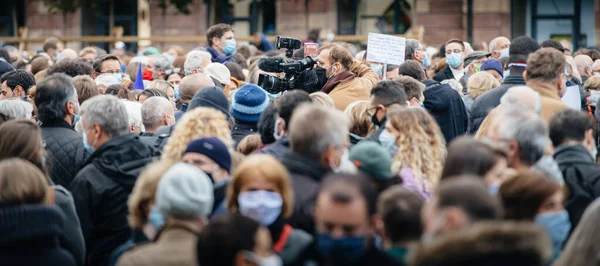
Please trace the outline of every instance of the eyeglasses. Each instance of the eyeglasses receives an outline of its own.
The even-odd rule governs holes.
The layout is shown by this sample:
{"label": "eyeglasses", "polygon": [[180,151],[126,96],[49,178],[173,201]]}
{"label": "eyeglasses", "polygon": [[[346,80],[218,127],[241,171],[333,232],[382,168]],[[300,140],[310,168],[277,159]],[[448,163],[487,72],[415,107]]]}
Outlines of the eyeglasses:
{"label": "eyeglasses", "polygon": [[464,52],[460,49],[456,49],[452,50],[448,50],[447,49],[446,54],[450,55],[448,54],[456,53],[460,53]]}
{"label": "eyeglasses", "polygon": [[[377,105],[379,106],[372,107],[367,109],[366,112],[368,116],[371,116],[375,114],[377,110],[381,107],[381,105]],[[393,104],[389,104],[383,105],[383,107],[387,107],[386,108],[394,104],[392,103]],[[372,112],[374,111],[375,113]]]}
{"label": "eyeglasses", "polygon": [[103,74],[107,73],[112,74],[121,74],[123,73],[122,70],[118,69],[119,70],[109,70],[102,72],[99,73]]}

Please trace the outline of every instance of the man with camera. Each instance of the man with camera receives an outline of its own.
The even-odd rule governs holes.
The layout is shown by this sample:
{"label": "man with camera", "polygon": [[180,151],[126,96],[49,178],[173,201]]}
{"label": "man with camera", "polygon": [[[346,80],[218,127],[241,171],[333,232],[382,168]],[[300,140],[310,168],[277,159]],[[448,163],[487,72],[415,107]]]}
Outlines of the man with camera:
{"label": "man with camera", "polygon": [[336,108],[343,111],[351,103],[360,100],[368,100],[372,88],[379,80],[378,74],[371,70],[369,66],[365,65],[358,61],[354,60],[348,47],[344,43],[336,42],[319,48],[318,66],[315,70],[318,76],[319,84],[323,84],[321,91],[325,92],[334,100]]}

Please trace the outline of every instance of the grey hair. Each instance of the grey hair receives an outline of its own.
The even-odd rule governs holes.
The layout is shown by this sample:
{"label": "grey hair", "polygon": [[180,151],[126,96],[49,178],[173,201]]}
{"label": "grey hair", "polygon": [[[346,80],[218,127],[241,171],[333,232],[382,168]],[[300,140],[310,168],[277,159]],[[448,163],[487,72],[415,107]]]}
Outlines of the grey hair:
{"label": "grey hair", "polygon": [[419,41],[415,39],[406,39],[405,48],[405,60],[411,60],[415,58],[413,58],[414,52],[418,49],[419,43]]}
{"label": "grey hair", "polygon": [[548,143],[548,129],[544,121],[539,116],[532,112],[516,108],[508,108],[502,110],[501,114],[496,118],[499,122],[498,135],[502,140],[515,140],[519,145],[519,153],[521,161],[530,165],[534,165],[543,155],[545,149]]}
{"label": "grey hair", "polygon": [[330,147],[342,147],[346,144],[349,133],[348,129],[350,124],[347,116],[342,112],[338,110],[310,103],[306,103],[298,107],[294,112],[289,126],[291,150],[312,158],[319,160],[324,152]]}
{"label": "grey hair", "polygon": [[7,45],[2,47],[5,51],[9,53],[13,52],[17,52],[19,51],[18,48],[12,45]]}
{"label": "grey hair", "polygon": [[149,58],[146,56],[136,56],[132,58],[129,63],[131,64],[134,63],[141,63],[142,65],[146,65],[148,64]]}
{"label": "grey hair", "polygon": [[125,105],[127,111],[128,117],[128,125],[131,126],[141,127],[142,125],[142,117],[141,112],[142,104],[138,102],[125,100],[122,100]]}
{"label": "grey hair", "polygon": [[490,41],[489,46],[488,45],[489,52],[493,53],[494,51],[494,49],[496,45],[497,39],[500,37],[498,37],[494,38],[494,39]]}
{"label": "grey hair", "polygon": [[29,103],[18,99],[8,99],[0,101],[0,113],[7,115],[11,119],[31,119],[33,110],[33,106]]}
{"label": "grey hair", "polygon": [[463,94],[463,89],[464,89],[462,84],[454,79],[447,79],[440,82],[442,84],[447,84],[454,89],[462,96]]}
{"label": "grey hair", "polygon": [[503,108],[512,108],[519,109],[519,108],[532,111],[539,115],[541,112],[541,99],[539,93],[530,88],[526,86],[516,86],[509,89],[500,99],[500,103]]}
{"label": "grey hair", "polygon": [[86,100],[81,107],[79,114],[81,115],[82,121],[86,124],[88,128],[93,124],[96,123],[106,132],[109,137],[115,137],[129,133],[128,113],[126,106],[122,101],[122,100],[112,95],[99,95]]}
{"label": "grey hair", "polygon": [[184,63],[184,67],[185,75],[192,75],[194,70],[200,68],[205,60],[209,60],[207,61],[210,62],[212,57],[211,54],[205,51],[198,50],[194,50],[190,52],[189,52],[186,59]]}
{"label": "grey hair", "polygon": [[171,63],[166,56],[162,55],[163,54],[160,54],[156,55],[151,55],[150,58],[152,58],[154,61],[155,68],[159,69],[168,70],[172,69],[173,67]]}
{"label": "grey hair", "polygon": [[170,113],[173,111],[173,107],[170,101],[163,97],[150,97],[143,103],[141,109],[141,113],[143,124],[146,129],[152,129],[156,128],[161,125],[164,116]]}

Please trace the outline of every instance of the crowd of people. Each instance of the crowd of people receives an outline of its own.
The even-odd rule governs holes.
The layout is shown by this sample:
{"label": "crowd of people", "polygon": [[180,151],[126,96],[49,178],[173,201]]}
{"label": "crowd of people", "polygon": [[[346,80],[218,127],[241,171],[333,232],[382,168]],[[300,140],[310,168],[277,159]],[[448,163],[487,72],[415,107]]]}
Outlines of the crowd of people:
{"label": "crowd of people", "polygon": [[[120,43],[108,53],[97,47],[86,47],[77,53],[53,37],[45,41],[42,52],[29,59],[13,46],[5,45],[0,51],[0,265],[122,266],[135,265],[258,265],[306,266],[311,265],[477,265],[578,266],[599,264],[594,225],[600,215],[600,169],[597,165],[598,111],[595,106],[600,96],[600,50],[593,49],[573,50],[570,44],[548,40],[541,43],[527,36],[514,38],[498,37],[482,47],[451,38],[437,52],[415,39],[406,39],[404,64],[387,66],[366,60],[366,52],[346,43],[310,39],[320,45],[312,78],[318,89],[277,91],[261,87],[259,77],[284,75],[259,69],[261,59],[285,56],[262,34],[249,43],[237,43],[231,25],[217,24],[206,31],[207,46],[187,51],[176,45],[162,52],[153,47],[146,47],[130,55]],[[575,109],[561,100],[568,87],[580,91],[581,109]],[[302,48],[293,54],[296,59],[304,57]]]}

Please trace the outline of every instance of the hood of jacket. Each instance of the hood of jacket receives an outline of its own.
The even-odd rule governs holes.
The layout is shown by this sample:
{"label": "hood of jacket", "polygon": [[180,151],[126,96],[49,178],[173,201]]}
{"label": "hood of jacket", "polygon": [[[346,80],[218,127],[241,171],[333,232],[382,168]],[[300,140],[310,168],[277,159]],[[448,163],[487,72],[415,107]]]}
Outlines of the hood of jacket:
{"label": "hood of jacket", "polygon": [[480,265],[493,266],[508,265],[539,266],[546,265],[552,253],[552,248],[548,237],[542,228],[531,222],[482,222],[462,231],[447,233],[434,240],[420,244],[411,251],[408,258],[411,266],[435,266],[450,265],[473,266]]}
{"label": "hood of jacket", "polygon": [[281,163],[286,167],[291,174],[296,174],[306,176],[316,181],[316,182],[320,182],[321,180],[330,170],[329,168],[317,161],[300,154],[291,151],[284,154],[281,159]]}
{"label": "hood of jacket", "polygon": [[105,175],[113,180],[117,183],[129,189],[132,189],[142,169],[155,158],[160,157],[160,151],[149,145],[141,141],[140,137],[132,133],[116,137],[110,140],[97,149],[91,156],[86,164],[92,163],[100,171]]}
{"label": "hood of jacket", "polygon": [[584,164],[595,165],[594,160],[589,151],[582,145],[560,145],[556,150],[554,156],[555,161],[560,165],[565,164]]}
{"label": "hood of jacket", "polygon": [[44,243],[48,246],[58,245],[59,236],[63,234],[64,226],[64,217],[60,211],[53,207],[38,205],[24,206],[4,207],[0,208],[0,243],[0,247],[6,247],[15,246],[15,243]]}

